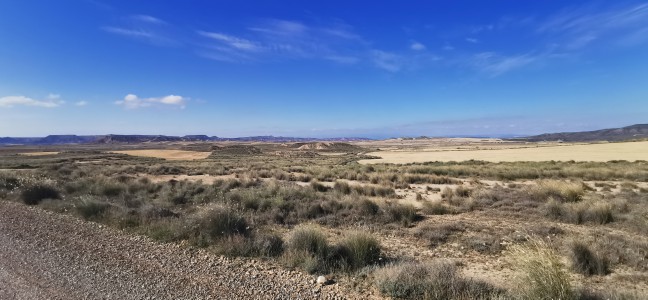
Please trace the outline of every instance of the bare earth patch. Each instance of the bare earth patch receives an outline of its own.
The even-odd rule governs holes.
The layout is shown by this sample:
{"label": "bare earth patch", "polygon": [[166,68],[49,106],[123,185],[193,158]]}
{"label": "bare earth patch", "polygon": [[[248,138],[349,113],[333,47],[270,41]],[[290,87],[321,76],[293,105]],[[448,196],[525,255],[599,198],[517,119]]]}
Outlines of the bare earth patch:
{"label": "bare earth patch", "polygon": [[155,150],[136,150],[114,151],[111,152],[114,153],[125,154],[133,156],[148,157],[160,158],[168,160],[193,160],[206,159],[212,153],[210,152],[187,151],[183,150],[169,150],[157,149]]}
{"label": "bare earth patch", "polygon": [[382,157],[378,159],[362,160],[359,162],[365,164],[386,163],[398,163],[396,164],[435,161],[455,161],[478,160],[494,162],[537,161],[591,161],[604,162],[612,160],[625,160],[629,161],[648,160],[648,142],[627,142],[623,143],[592,144],[584,145],[568,145],[548,147],[487,150],[449,151],[381,151],[368,153],[368,155]]}
{"label": "bare earth patch", "polygon": [[24,153],[20,153],[20,155],[29,156],[41,156],[52,155],[56,155],[60,153],[61,152],[26,152]]}

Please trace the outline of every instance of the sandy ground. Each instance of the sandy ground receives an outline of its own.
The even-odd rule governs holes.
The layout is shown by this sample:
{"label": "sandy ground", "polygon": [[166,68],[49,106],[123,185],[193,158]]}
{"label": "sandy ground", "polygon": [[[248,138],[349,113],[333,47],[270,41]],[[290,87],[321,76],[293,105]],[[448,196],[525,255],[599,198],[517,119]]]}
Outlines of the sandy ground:
{"label": "sandy ground", "polygon": [[29,156],[41,156],[52,155],[56,155],[60,153],[61,152],[26,152],[24,153],[20,153],[20,155]]}
{"label": "sandy ground", "polygon": [[367,153],[371,155],[381,157],[381,159],[362,160],[359,162],[365,164],[386,163],[408,163],[434,161],[454,161],[479,160],[495,162],[534,161],[567,161],[571,160],[578,161],[596,161],[603,162],[613,160],[625,160],[629,161],[648,160],[648,142],[628,142],[624,143],[591,144],[587,145],[567,145],[548,147],[487,150],[436,151],[404,151],[398,150],[382,151]]}
{"label": "sandy ground", "polygon": [[112,151],[112,153],[126,154],[134,156],[149,157],[160,158],[168,160],[195,160],[204,159],[211,155],[211,152],[186,151],[182,150],[169,150],[157,149],[155,150],[134,150],[116,151]]}

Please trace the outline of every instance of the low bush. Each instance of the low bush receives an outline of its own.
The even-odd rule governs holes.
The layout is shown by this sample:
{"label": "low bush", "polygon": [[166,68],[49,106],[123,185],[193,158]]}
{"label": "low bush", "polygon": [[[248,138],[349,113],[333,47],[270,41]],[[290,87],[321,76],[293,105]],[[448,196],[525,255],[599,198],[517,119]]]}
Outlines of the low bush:
{"label": "low bush", "polygon": [[344,240],[342,240],[339,246],[345,248],[349,258],[345,260],[348,266],[344,266],[344,269],[355,270],[368,265],[376,263],[379,261],[381,254],[381,247],[377,239],[368,233],[358,232],[349,234]]}
{"label": "low bush", "polygon": [[401,204],[389,203],[385,205],[384,209],[389,222],[396,222],[406,227],[410,226],[413,223],[418,219],[417,209],[413,206],[408,204]]}
{"label": "low bush", "polygon": [[97,220],[101,219],[106,211],[110,208],[110,204],[102,201],[88,198],[84,198],[75,205],[76,210],[84,219],[89,220]]}
{"label": "low bush", "polygon": [[431,201],[423,203],[422,212],[427,215],[441,215],[448,214],[452,212],[451,208],[443,204],[439,201]]}
{"label": "low bush", "polygon": [[505,293],[484,282],[463,278],[459,273],[457,268],[453,264],[442,262],[437,262],[430,264],[426,264],[409,262],[389,266],[378,270],[375,273],[376,285],[383,295],[399,299],[428,299],[432,300],[459,299],[484,299],[497,298]]}
{"label": "low bush", "polygon": [[199,213],[193,221],[194,221],[192,228],[193,242],[199,246],[207,246],[218,241],[219,239],[236,235],[247,236],[249,233],[249,229],[247,221],[241,216],[231,209],[220,207],[214,207]]}
{"label": "low bush", "polygon": [[322,231],[314,227],[299,227],[292,232],[288,242],[288,249],[292,251],[301,252],[305,252],[316,256],[322,258],[326,257],[329,249],[328,243]]}
{"label": "low bush", "polygon": [[36,185],[25,188],[21,193],[21,198],[24,203],[28,205],[37,205],[42,201],[46,199],[60,199],[61,197],[59,192],[54,188],[49,186],[43,185]]}
{"label": "low bush", "polygon": [[585,243],[576,241],[570,245],[570,257],[572,265],[572,269],[576,272],[587,276],[596,275],[605,275],[609,273],[609,264],[608,260],[594,252]]}

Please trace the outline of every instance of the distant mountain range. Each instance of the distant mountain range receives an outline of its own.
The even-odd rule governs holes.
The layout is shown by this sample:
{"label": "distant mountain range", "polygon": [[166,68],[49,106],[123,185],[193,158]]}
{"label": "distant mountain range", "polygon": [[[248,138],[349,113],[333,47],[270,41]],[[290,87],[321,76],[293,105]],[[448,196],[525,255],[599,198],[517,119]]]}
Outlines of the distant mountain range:
{"label": "distant mountain range", "polygon": [[324,139],[310,138],[287,137],[259,136],[231,138],[223,138],[214,136],[200,135],[173,136],[159,135],[117,135],[111,134],[109,135],[90,135],[86,136],[70,135],[51,135],[44,137],[0,137],[0,145],[46,145],[69,144],[130,144],[160,142],[190,142],[213,141],[228,141],[251,142],[299,142],[322,141],[346,141],[369,140],[365,138],[328,138]]}
{"label": "distant mountain range", "polygon": [[645,139],[648,139],[648,124],[637,124],[635,125],[620,128],[606,129],[592,131],[574,132],[550,133],[516,139],[517,140],[522,140],[534,142],[545,141],[583,142],[596,141],[619,141]]}

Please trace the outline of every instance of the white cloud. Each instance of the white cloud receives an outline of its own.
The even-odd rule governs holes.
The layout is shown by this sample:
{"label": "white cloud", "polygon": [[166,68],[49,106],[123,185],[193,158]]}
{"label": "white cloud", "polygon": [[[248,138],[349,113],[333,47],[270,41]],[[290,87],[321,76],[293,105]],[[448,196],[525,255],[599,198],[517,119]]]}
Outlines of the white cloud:
{"label": "white cloud", "polygon": [[392,72],[400,71],[403,65],[402,57],[396,54],[391,53],[379,50],[373,50],[372,52],[374,64],[379,68]]}
{"label": "white cloud", "polygon": [[359,62],[359,58],[351,56],[343,56],[331,55],[333,56],[329,56],[325,57],[325,59],[336,62],[342,64],[354,64],[358,62]]}
{"label": "white cloud", "polygon": [[0,97],[0,107],[4,107],[9,108],[16,106],[32,106],[39,107],[52,108],[57,107],[65,103],[61,100],[59,95],[50,94],[45,100],[38,100],[31,98],[23,96],[10,96]]}
{"label": "white cloud", "polygon": [[260,26],[248,28],[251,30],[268,34],[283,36],[290,36],[301,35],[309,31],[309,27],[299,22],[286,20],[272,19],[264,22]]}
{"label": "white cloud", "polygon": [[465,40],[470,43],[479,43],[479,40],[475,38],[466,38]]}
{"label": "white cloud", "polygon": [[542,57],[527,54],[510,56],[504,56],[491,52],[485,52],[474,55],[472,62],[473,66],[477,68],[481,71],[490,74],[493,78],[513,70],[518,69],[538,61]]}
{"label": "white cloud", "polygon": [[584,47],[595,41],[607,38],[619,40],[623,40],[628,33],[638,32],[648,27],[648,3],[644,3],[639,5],[627,6],[597,11],[594,6],[584,6],[568,9],[549,17],[546,21],[540,24],[537,29],[537,33],[548,34],[561,41],[562,45],[569,50],[573,50]]}
{"label": "white cloud", "polygon": [[130,17],[132,18],[131,19],[142,22],[154,24],[166,24],[166,22],[158,18],[148,15],[134,15]]}
{"label": "white cloud", "polygon": [[157,105],[158,106],[164,105],[175,106],[183,109],[186,107],[186,103],[188,99],[184,97],[176,95],[171,95],[160,97],[144,98],[140,98],[133,94],[128,94],[121,100],[116,101],[115,104],[122,106],[127,109],[134,109],[150,107]]}
{"label": "white cloud", "polygon": [[86,101],[79,101],[75,103],[75,106],[84,106],[88,105],[88,102]]}
{"label": "white cloud", "polygon": [[218,41],[223,43],[230,47],[240,50],[257,52],[263,49],[256,43],[249,40],[221,33],[215,32],[198,31],[198,34]]}
{"label": "white cloud", "polygon": [[417,51],[421,51],[426,49],[426,46],[421,43],[415,41],[411,43],[410,48],[411,49]]}
{"label": "white cloud", "polygon": [[131,29],[116,27],[112,27],[108,26],[106,27],[102,27],[103,30],[107,32],[124,36],[135,38],[143,38],[150,39],[155,37],[156,36],[152,33],[142,29]]}

